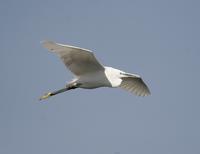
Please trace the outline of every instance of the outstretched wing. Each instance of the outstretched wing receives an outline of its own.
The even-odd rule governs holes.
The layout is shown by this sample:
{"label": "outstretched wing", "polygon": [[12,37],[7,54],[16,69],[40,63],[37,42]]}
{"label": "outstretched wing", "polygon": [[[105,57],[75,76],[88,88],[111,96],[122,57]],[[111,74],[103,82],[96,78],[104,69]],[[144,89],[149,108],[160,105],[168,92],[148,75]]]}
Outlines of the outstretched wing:
{"label": "outstretched wing", "polygon": [[130,77],[130,73],[129,76],[120,78],[122,79],[122,81],[120,87],[135,94],[139,96],[145,96],[150,95],[150,91],[146,84],[144,82],[141,77],[132,75]]}
{"label": "outstretched wing", "polygon": [[61,59],[69,70],[73,73],[78,76],[97,71],[104,70],[104,67],[98,62],[93,53],[89,50],[77,47],[66,45],[60,44],[50,41],[43,41],[42,43],[44,47],[51,51],[51,52],[55,52]]}

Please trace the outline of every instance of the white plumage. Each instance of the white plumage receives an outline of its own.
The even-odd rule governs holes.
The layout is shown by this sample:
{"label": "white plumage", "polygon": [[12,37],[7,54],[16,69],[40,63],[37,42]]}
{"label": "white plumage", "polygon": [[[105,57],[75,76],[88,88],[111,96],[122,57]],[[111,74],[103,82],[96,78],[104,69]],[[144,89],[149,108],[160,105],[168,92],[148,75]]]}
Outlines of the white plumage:
{"label": "white plumage", "polygon": [[61,44],[50,41],[44,41],[43,40],[42,45],[50,51],[56,53],[61,59],[65,65],[76,77],[76,78],[71,81],[66,87],[60,90],[53,92],[48,93],[41,97],[40,99],[45,99],[49,97],[68,90],[78,88],[83,88],[90,89],[102,87],[120,87],[133,93],[139,96],[145,96],[150,94],[150,92],[147,86],[139,75],[127,73],[123,71],[111,67],[107,67],[100,64],[97,60],[94,55],[90,50],[72,46],[68,45]]}

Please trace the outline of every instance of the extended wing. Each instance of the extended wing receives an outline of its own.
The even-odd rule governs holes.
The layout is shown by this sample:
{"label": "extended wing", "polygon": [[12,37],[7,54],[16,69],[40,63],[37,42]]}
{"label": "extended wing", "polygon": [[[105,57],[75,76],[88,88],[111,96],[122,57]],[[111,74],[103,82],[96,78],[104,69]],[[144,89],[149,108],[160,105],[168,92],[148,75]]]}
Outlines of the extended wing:
{"label": "extended wing", "polygon": [[121,78],[122,80],[122,82],[120,86],[120,87],[135,94],[139,96],[145,96],[150,95],[150,91],[146,84],[144,82],[141,77],[137,76],[133,76],[135,75],[131,76],[123,77]]}
{"label": "extended wing", "polygon": [[66,45],[60,44],[50,41],[46,41],[42,42],[43,46],[48,49],[52,52],[55,52],[61,59],[69,70],[77,76],[83,75],[88,73],[104,70],[104,67],[98,62],[93,53],[89,50],[77,47]]}

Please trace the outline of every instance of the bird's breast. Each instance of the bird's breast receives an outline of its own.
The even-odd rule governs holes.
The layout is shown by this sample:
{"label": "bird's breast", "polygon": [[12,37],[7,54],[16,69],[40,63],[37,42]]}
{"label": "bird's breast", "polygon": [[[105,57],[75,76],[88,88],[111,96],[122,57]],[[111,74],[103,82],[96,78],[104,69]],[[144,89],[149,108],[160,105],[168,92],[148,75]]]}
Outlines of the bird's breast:
{"label": "bird's breast", "polygon": [[112,68],[113,67],[104,67],[106,68],[105,71],[105,75],[107,79],[111,85],[111,87],[119,87],[120,83],[121,85],[122,79],[120,77],[120,70]]}

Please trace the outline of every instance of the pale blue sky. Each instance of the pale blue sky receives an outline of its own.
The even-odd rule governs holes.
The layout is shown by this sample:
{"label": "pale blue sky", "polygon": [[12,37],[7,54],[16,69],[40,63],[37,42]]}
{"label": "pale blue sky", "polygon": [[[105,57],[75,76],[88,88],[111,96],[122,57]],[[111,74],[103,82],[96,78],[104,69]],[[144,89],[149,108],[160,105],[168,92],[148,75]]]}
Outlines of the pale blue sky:
{"label": "pale blue sky", "polygon": [[[2,0],[0,4],[0,42],[1,47],[0,66],[1,71],[0,80],[0,153],[5,154],[110,154],[116,153],[125,154],[200,154],[200,119],[200,100],[199,96],[200,62],[200,2],[196,0],[127,0],[123,1],[107,0],[98,1],[94,0],[68,0],[46,1],[37,0],[31,1],[20,0],[16,1]],[[39,42],[46,39],[87,48],[93,50],[96,56],[103,64],[121,69],[128,72],[140,74],[151,89],[152,95],[148,97],[138,97],[120,89],[103,88],[94,90],[85,90],[79,89],[58,95],[43,102],[39,102],[38,98],[45,92],[62,88],[73,76],[56,56],[48,52]]]}

